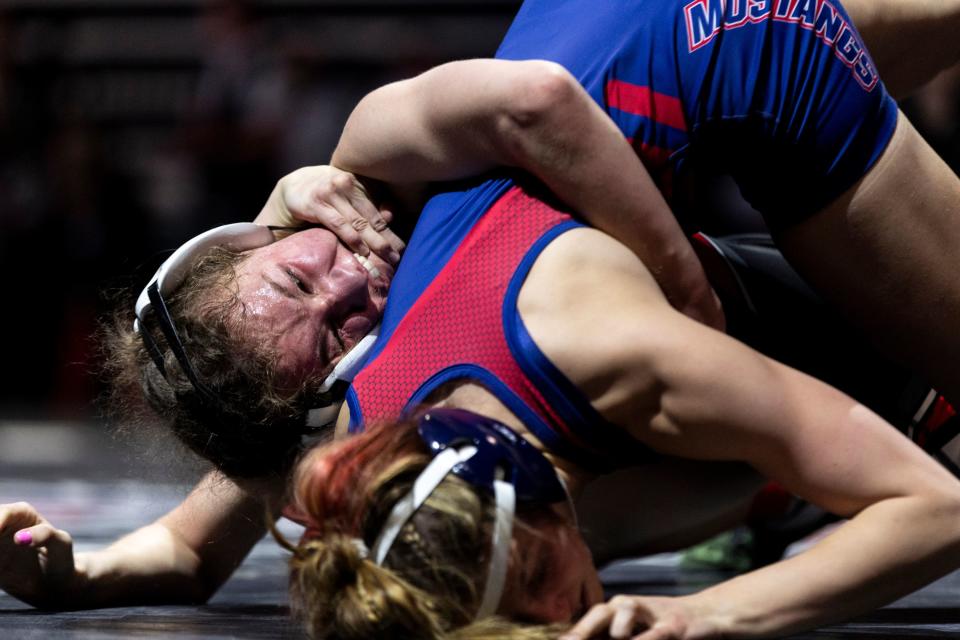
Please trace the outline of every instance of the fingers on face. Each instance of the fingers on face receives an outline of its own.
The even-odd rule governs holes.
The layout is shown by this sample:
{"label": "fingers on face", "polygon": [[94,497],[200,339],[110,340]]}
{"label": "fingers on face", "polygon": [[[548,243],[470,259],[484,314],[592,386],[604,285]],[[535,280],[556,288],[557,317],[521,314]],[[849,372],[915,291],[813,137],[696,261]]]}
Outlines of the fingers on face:
{"label": "fingers on face", "polygon": [[371,251],[392,264],[396,264],[399,260],[399,255],[404,248],[404,243],[388,227],[391,214],[387,211],[378,209],[362,192],[347,203],[349,207],[348,211],[353,211],[356,215],[353,220],[354,227],[359,233]]}
{"label": "fingers on face", "polygon": [[360,193],[352,200],[338,191],[323,194],[322,202],[318,197],[315,215],[317,221],[333,231],[346,244],[354,251],[362,255],[369,255],[371,251],[392,264],[397,264],[404,244],[388,227],[388,223],[377,208]]}

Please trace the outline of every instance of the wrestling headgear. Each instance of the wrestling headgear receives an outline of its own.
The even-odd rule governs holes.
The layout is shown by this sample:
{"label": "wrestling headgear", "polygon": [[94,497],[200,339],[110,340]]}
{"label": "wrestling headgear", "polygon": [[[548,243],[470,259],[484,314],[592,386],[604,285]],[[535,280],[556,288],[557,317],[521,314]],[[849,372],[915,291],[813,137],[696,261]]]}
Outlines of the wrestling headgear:
{"label": "wrestling headgear", "polygon": [[434,457],[416,480],[411,491],[394,506],[372,548],[372,559],[378,564],[382,564],[400,531],[447,475],[452,473],[479,489],[493,494],[496,502],[496,517],[492,541],[490,565],[481,604],[477,614],[477,619],[495,614],[502,596],[507,570],[516,502],[547,504],[571,500],[569,495],[550,462],[535,448],[510,428],[494,420],[468,411],[444,408],[431,410],[420,419],[418,432]]}
{"label": "wrestling headgear", "polygon": [[[238,253],[269,245],[278,239],[275,231],[297,231],[292,228],[263,226],[252,223],[234,223],[211,229],[189,240],[167,258],[138,297],[135,307],[134,331],[140,335],[149,354],[161,374],[167,378],[162,351],[148,331],[140,329],[146,314],[152,308],[169,347],[187,378],[207,404],[215,405],[220,402],[216,394],[203,382],[191,363],[164,300],[177,290],[201,258],[218,246]],[[376,338],[378,327],[374,329],[343,357],[322,385],[321,392],[332,392],[335,399],[330,405],[313,409],[308,412],[305,425],[308,432],[329,424],[336,418],[339,401]]]}

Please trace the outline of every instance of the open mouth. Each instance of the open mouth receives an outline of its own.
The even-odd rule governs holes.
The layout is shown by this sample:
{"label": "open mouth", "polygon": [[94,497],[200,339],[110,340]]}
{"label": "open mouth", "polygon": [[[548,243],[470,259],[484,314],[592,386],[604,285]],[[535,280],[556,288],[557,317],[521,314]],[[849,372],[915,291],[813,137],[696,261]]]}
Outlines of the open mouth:
{"label": "open mouth", "polygon": [[363,256],[357,253],[353,253],[353,255],[358,262],[369,272],[372,278],[377,278],[381,275],[379,269],[375,266],[373,264],[369,257]]}

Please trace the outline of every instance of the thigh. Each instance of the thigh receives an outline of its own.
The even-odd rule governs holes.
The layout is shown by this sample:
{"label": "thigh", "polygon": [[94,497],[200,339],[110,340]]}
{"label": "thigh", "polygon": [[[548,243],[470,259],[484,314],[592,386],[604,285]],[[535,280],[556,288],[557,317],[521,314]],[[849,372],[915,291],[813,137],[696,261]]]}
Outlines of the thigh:
{"label": "thigh", "polygon": [[960,317],[960,181],[901,114],[896,132],[876,165],[852,187],[815,216],[777,232],[778,244],[791,262],[817,289],[893,355],[923,373],[956,403],[960,392],[960,377],[955,366],[960,356],[960,332],[955,331]]}
{"label": "thigh", "polygon": [[754,498],[766,481],[747,465],[736,463],[710,463],[672,458],[665,458],[657,462],[620,470],[592,481],[577,501],[577,510],[581,528],[598,564],[618,558],[684,548],[743,522]]}

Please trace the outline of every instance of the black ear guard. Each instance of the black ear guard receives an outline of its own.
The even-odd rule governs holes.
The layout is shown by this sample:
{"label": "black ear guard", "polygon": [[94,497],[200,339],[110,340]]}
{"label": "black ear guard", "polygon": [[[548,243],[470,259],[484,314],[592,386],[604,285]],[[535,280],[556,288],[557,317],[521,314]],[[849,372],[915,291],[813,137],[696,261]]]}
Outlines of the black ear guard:
{"label": "black ear guard", "polygon": [[[152,309],[167,344],[187,378],[209,406],[216,406],[219,401],[216,393],[206,385],[192,364],[164,299],[176,292],[199,261],[213,249],[219,247],[238,252],[248,251],[269,245],[278,239],[276,232],[298,230],[284,227],[270,227],[249,223],[235,223],[214,228],[194,237],[176,250],[161,266],[138,297],[135,307],[134,331],[140,335],[151,358],[162,375],[168,378],[162,350],[143,325],[147,313]],[[344,357],[324,383],[321,391],[330,391],[337,399],[333,405],[311,409],[307,415],[305,432],[309,433],[325,426],[336,418],[336,403],[342,398],[348,384],[375,341],[377,330],[375,329]]]}
{"label": "black ear guard", "polygon": [[135,307],[134,331],[140,335],[151,358],[163,376],[167,377],[162,351],[148,331],[141,326],[148,311],[153,309],[161,330],[170,348],[187,378],[208,403],[216,403],[216,396],[202,381],[190,361],[164,299],[176,291],[199,261],[214,248],[221,247],[239,252],[257,248],[271,244],[276,239],[271,228],[249,223],[237,223],[217,227],[200,234],[179,247],[160,267],[138,298]]}

